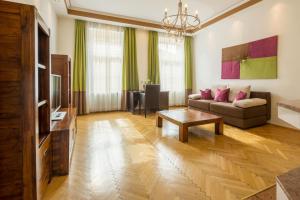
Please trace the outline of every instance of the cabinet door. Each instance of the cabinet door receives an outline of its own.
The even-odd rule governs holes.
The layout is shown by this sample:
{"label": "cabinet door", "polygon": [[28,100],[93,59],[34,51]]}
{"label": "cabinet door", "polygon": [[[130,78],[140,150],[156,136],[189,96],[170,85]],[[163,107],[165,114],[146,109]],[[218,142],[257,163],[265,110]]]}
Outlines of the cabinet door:
{"label": "cabinet door", "polygon": [[37,170],[38,190],[38,199],[41,199],[45,191],[50,180],[50,176],[51,158],[52,154],[51,153],[51,146],[50,144],[51,140],[51,136],[48,136],[41,146],[40,146],[38,155]]}
{"label": "cabinet door", "polygon": [[69,150],[69,163],[71,164],[72,155],[75,142],[76,134],[76,123],[75,119],[73,119],[71,125],[70,124],[70,128],[69,143],[70,141]]}

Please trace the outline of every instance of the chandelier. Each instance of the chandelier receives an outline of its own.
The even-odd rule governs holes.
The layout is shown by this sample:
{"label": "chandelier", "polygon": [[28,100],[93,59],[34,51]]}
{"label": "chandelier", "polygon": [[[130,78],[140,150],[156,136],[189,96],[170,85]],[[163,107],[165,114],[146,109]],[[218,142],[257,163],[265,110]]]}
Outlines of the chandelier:
{"label": "chandelier", "polygon": [[186,3],[184,7],[183,8],[182,0],[179,0],[178,6],[178,10],[177,14],[168,15],[168,9],[166,8],[165,10],[164,17],[162,21],[162,27],[169,33],[174,34],[179,37],[181,37],[187,33],[191,33],[192,31],[200,26],[200,20],[198,16],[198,11],[196,11],[194,15],[188,14],[188,7]]}

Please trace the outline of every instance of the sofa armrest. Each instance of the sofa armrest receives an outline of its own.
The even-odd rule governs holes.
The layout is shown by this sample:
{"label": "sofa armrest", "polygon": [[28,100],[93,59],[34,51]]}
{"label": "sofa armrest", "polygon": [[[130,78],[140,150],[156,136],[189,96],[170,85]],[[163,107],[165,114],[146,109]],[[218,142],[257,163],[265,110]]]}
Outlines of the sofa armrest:
{"label": "sofa armrest", "polygon": [[270,120],[271,118],[271,93],[269,92],[263,92],[251,91],[250,96],[250,98],[258,98],[265,99],[267,102],[266,107],[267,105],[267,119]]}

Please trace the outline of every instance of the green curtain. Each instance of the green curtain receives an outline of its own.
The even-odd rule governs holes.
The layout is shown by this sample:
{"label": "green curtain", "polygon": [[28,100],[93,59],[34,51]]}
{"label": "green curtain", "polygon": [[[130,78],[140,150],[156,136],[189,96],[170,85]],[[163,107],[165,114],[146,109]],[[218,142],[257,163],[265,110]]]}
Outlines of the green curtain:
{"label": "green curtain", "polygon": [[148,78],[151,82],[153,84],[159,84],[160,82],[159,63],[158,37],[158,33],[154,31],[149,31],[148,48]]}
{"label": "green curtain", "polygon": [[133,90],[138,90],[139,88],[138,69],[137,65],[136,44],[136,31],[134,28],[130,28],[126,27],[124,30],[124,40],[123,61],[122,82],[122,105],[121,103],[122,110],[127,110],[128,106],[128,100],[127,102],[128,96],[128,91]]}
{"label": "green curtain", "polygon": [[85,21],[77,20],[75,22],[75,40],[74,61],[73,80],[73,84],[74,106],[77,107],[78,114],[86,114],[86,62],[86,25]]}
{"label": "green curtain", "polygon": [[192,93],[192,87],[193,83],[192,74],[192,59],[193,61],[192,54],[192,37],[188,36],[185,36],[184,41],[184,51],[185,69],[185,82],[186,104],[187,106],[188,100],[188,95]]}

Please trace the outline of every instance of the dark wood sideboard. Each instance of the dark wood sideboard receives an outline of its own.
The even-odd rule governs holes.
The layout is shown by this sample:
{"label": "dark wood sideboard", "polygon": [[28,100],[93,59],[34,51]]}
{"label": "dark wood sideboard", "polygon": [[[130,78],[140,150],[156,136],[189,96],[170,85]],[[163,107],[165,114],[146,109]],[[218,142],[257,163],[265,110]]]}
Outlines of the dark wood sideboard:
{"label": "dark wood sideboard", "polygon": [[54,122],[51,129],[52,141],[52,176],[60,176],[69,174],[69,170],[71,163],[72,154],[75,142],[76,135],[77,131],[77,112],[76,108],[63,108],[59,110],[67,113],[63,120]]}

